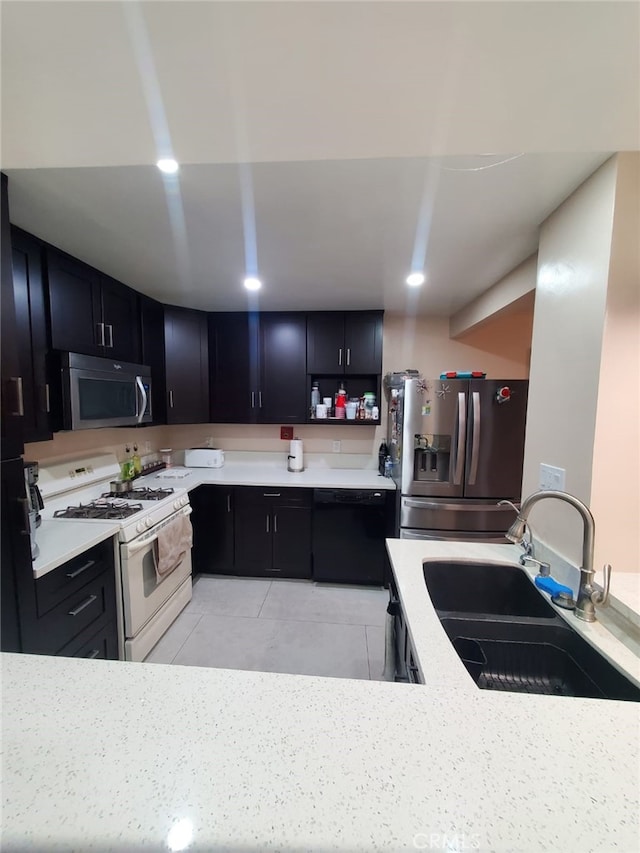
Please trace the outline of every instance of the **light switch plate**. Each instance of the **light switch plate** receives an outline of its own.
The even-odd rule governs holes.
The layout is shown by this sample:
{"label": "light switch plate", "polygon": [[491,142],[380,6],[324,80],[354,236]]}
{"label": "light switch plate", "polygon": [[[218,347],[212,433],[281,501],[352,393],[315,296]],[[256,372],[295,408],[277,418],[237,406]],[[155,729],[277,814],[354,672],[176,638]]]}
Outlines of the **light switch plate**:
{"label": "light switch plate", "polygon": [[341,441],[339,440],[334,440],[332,444],[332,451],[335,453],[340,453],[341,451]]}
{"label": "light switch plate", "polygon": [[552,490],[565,491],[565,478],[566,472],[564,468],[552,466],[544,463],[540,463],[539,486],[540,490]]}

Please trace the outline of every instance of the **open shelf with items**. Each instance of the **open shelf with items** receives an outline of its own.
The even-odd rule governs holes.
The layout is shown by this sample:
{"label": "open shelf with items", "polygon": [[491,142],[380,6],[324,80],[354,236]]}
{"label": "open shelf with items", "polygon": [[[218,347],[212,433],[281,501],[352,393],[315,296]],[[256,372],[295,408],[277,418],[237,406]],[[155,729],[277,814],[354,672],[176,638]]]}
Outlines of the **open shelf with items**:
{"label": "open shelf with items", "polygon": [[[383,411],[381,397],[381,376],[372,374],[343,376],[343,374],[307,374],[307,398],[309,402],[307,423],[327,425],[370,426],[378,426],[382,421]],[[379,414],[378,419],[352,419],[331,417],[323,418],[314,417],[311,407],[311,392],[314,381],[318,383],[321,403],[324,398],[329,397],[335,403],[335,396],[340,388],[344,388],[348,401],[352,398],[360,400],[366,393],[375,393],[375,404],[378,408]]]}

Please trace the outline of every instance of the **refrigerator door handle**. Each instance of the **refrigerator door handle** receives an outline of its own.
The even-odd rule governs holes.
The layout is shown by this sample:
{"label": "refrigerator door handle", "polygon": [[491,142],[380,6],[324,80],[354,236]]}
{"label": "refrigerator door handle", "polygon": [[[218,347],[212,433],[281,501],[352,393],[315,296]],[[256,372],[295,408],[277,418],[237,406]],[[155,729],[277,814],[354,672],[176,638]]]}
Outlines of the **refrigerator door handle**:
{"label": "refrigerator door handle", "polygon": [[454,485],[460,485],[462,477],[464,462],[464,455],[466,436],[466,397],[464,392],[458,392],[458,424],[457,443],[456,458],[454,474]]}
{"label": "refrigerator door handle", "polygon": [[410,508],[443,511],[449,511],[480,512],[491,512],[495,511],[504,512],[503,508],[498,504],[490,504],[479,503],[477,504],[461,502],[455,503],[449,503],[435,502],[428,498],[423,499],[417,498],[402,498],[403,506]]}
{"label": "refrigerator door handle", "polygon": [[472,410],[473,414],[472,425],[473,433],[469,476],[468,481],[469,485],[475,485],[477,477],[479,455],[480,433],[481,420],[480,411],[480,396],[479,392],[472,392]]}

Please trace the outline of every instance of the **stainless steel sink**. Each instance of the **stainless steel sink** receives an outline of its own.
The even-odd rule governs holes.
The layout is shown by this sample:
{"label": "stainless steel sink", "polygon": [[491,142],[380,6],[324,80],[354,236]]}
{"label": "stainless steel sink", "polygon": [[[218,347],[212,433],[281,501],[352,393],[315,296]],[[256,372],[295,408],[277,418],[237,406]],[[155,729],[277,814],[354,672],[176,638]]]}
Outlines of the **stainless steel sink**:
{"label": "stainless steel sink", "polygon": [[535,587],[524,569],[500,563],[479,563],[455,561],[429,561],[423,563],[424,579],[435,610],[481,614],[556,618],[556,612]]}
{"label": "stainless steel sink", "polygon": [[559,615],[519,567],[495,563],[468,563],[449,561],[428,561],[423,564],[425,583],[444,630],[471,677],[481,689],[636,701],[640,701],[640,688],[616,668]]}

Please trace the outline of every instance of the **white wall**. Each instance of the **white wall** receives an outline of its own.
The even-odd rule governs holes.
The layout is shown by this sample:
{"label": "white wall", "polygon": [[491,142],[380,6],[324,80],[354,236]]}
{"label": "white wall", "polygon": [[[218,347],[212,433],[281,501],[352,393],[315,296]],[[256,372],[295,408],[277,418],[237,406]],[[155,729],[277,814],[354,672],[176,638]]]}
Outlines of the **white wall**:
{"label": "white wall", "polygon": [[619,154],[609,278],[600,370],[593,453],[591,497],[591,509],[597,522],[596,551],[596,568],[609,561],[615,570],[640,571],[640,237],[640,153]]}
{"label": "white wall", "polygon": [[[612,158],[574,192],[541,226],[530,373],[530,386],[524,468],[523,496],[539,488],[539,463],[544,462],[566,469],[566,490],[589,504],[591,496],[593,451],[613,225],[617,170],[616,158]],[[531,518],[534,531],[546,544],[575,565],[581,565],[581,523],[575,511],[558,501],[549,501],[535,507]]]}

